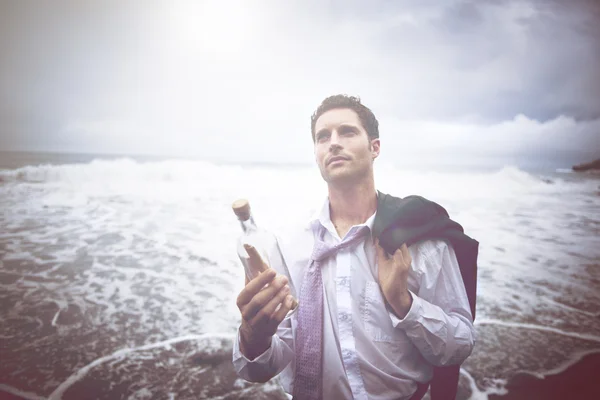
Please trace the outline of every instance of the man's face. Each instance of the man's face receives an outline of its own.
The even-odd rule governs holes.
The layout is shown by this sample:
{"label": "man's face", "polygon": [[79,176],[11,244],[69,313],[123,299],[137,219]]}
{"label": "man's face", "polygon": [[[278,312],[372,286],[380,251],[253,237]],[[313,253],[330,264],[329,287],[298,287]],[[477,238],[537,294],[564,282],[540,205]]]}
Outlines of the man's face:
{"label": "man's face", "polygon": [[372,173],[373,160],[379,155],[380,139],[370,139],[366,131],[363,127],[357,114],[352,109],[333,109],[322,114],[315,123],[315,157],[323,178],[328,184],[345,183],[355,183]]}

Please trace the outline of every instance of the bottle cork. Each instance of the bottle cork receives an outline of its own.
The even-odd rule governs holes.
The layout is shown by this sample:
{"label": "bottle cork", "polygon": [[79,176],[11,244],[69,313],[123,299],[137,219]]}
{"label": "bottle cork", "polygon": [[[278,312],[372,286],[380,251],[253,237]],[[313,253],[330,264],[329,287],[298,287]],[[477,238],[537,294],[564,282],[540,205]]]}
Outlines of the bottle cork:
{"label": "bottle cork", "polygon": [[246,199],[239,199],[235,201],[234,201],[232,205],[232,208],[239,220],[244,221],[248,220],[250,217],[250,208],[249,201]]}

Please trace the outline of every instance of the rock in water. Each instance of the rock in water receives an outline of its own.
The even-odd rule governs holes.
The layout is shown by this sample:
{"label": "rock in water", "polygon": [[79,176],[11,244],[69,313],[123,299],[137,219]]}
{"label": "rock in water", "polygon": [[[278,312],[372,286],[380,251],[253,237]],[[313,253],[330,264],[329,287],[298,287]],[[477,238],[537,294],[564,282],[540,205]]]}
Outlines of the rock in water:
{"label": "rock in water", "polygon": [[587,171],[592,170],[600,170],[600,159],[597,159],[597,160],[587,163],[576,165],[572,167],[573,170],[579,172]]}

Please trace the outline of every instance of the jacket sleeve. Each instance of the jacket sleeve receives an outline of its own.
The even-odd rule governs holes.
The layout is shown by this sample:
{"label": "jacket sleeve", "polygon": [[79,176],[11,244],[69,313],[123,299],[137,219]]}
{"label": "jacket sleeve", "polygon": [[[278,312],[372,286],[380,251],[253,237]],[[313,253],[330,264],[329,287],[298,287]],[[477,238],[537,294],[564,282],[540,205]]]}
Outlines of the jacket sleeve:
{"label": "jacket sleeve", "polygon": [[443,366],[460,364],[470,355],[476,339],[476,335],[467,296],[456,257],[453,248],[444,241],[430,241],[408,247],[411,253],[413,268],[416,274],[418,285],[410,290],[413,302],[409,311],[402,320],[390,311],[389,315],[396,329],[402,329],[428,362],[436,366]]}

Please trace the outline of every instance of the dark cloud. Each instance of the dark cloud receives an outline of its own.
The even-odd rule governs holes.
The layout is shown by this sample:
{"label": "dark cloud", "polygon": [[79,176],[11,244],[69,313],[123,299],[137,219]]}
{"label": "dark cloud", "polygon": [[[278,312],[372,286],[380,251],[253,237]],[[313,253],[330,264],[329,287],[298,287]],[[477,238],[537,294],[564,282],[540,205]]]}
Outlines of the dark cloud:
{"label": "dark cloud", "polygon": [[442,12],[441,23],[441,27],[447,29],[447,32],[453,35],[459,34],[466,35],[474,34],[485,21],[484,17],[480,11],[480,9],[476,3],[472,2],[459,2],[457,3],[452,3]]}
{"label": "dark cloud", "polygon": [[[476,113],[486,120],[497,121],[511,118],[520,113],[542,120],[552,119],[559,115],[565,115],[584,120],[600,118],[600,23],[599,2],[577,1],[573,2],[515,1],[451,2],[437,13],[426,14],[421,10],[416,16],[418,25],[396,25],[381,33],[381,39],[387,41],[381,52],[392,52],[400,59],[404,56],[412,61],[420,59],[424,69],[436,64],[450,68],[441,78],[434,65],[432,74],[416,74],[417,78],[427,80],[431,78],[437,84],[433,87],[423,82],[422,89],[430,92],[429,103],[415,105],[409,112],[416,112],[426,118],[454,118]],[[395,46],[401,38],[405,38],[410,44]],[[394,88],[401,96],[405,85]]]}
{"label": "dark cloud", "polygon": [[[308,117],[323,95],[341,91],[360,95],[382,118],[459,123],[466,120],[496,126],[521,114],[543,123],[563,116],[583,122],[600,118],[600,1],[521,0],[453,1],[416,0],[368,2],[356,1],[255,2],[253,18],[260,20],[255,39],[244,43],[244,56],[200,50],[197,42],[172,35],[180,22],[169,13],[175,2],[184,12],[191,2],[79,1],[32,2],[26,1],[0,2],[0,148],[71,148],[104,145],[107,152],[126,143],[163,148],[162,136],[186,132],[197,138],[206,130],[222,133],[224,145],[239,139],[249,126],[261,132],[255,138],[269,144],[280,136],[276,121],[305,130]],[[198,144],[219,152],[216,136]],[[143,132],[120,141],[120,132]],[[102,127],[114,127],[114,131],[102,136]],[[584,138],[588,150],[590,134],[591,124]],[[194,32],[200,23],[186,27]]]}

